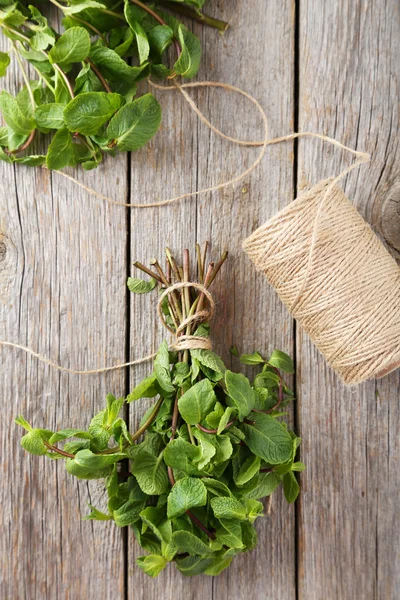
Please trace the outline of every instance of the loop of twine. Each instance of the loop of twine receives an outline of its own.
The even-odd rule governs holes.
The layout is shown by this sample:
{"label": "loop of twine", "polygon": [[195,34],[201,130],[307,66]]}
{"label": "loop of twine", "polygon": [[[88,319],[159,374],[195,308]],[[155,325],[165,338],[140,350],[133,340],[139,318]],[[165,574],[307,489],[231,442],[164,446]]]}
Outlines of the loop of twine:
{"label": "loop of twine", "polygon": [[[254,171],[261,162],[268,146],[304,137],[311,137],[332,144],[341,149],[352,153],[356,158],[355,162],[346,168],[336,177],[331,180],[323,196],[319,201],[313,228],[306,270],[297,294],[292,300],[288,310],[294,310],[308,282],[314,256],[314,251],[317,239],[318,227],[323,207],[334,189],[336,184],[355,168],[370,160],[370,156],[363,152],[357,151],[328,136],[309,132],[299,132],[288,134],[278,138],[268,139],[268,120],[265,112],[261,105],[252,95],[237,87],[226,83],[207,81],[203,82],[180,84],[176,82],[171,86],[162,86],[150,81],[151,86],[156,89],[164,91],[172,90],[180,92],[193,111],[203,123],[217,135],[230,142],[238,145],[250,147],[261,147],[261,151],[251,165],[245,170],[230,180],[197,191],[184,193],[171,198],[146,204],[121,202],[104,195],[79,181],[67,173],[60,171],[54,171],[64,177],[99,199],[111,204],[129,208],[143,209],[154,207],[162,207],[187,198],[213,192],[234,185]],[[211,296],[204,286],[190,282],[182,282],[168,288],[161,295],[158,305],[158,313],[164,326],[177,337],[170,349],[180,350],[199,348],[211,349],[210,339],[190,335],[182,334],[186,327],[196,321],[211,317],[214,311],[214,303]],[[264,140],[243,140],[226,135],[211,123],[199,109],[185,89],[202,88],[200,87],[219,88],[239,94],[250,101],[257,109],[262,119],[264,131]],[[175,333],[166,323],[161,308],[161,302],[169,292],[189,286],[197,287],[208,300],[210,305],[208,310],[199,311],[193,315],[188,316]],[[140,364],[153,359],[157,354],[152,354],[143,358],[109,367],[90,370],[79,370],[63,367],[25,346],[6,341],[0,341],[0,345],[20,349],[53,368],[62,372],[73,374],[96,374]]]}
{"label": "loop of twine", "polygon": [[[212,348],[211,340],[207,337],[192,335],[182,335],[181,333],[189,324],[199,321],[209,320],[213,317],[215,309],[215,304],[211,294],[204,285],[196,282],[179,282],[165,289],[159,298],[157,309],[161,322],[166,329],[174,335],[175,339],[170,345],[170,350],[180,352],[186,350],[202,349],[211,350]],[[209,303],[209,308],[204,310],[197,311],[182,322],[176,331],[169,327],[165,320],[162,310],[162,303],[165,297],[177,290],[192,287],[198,289],[207,299]],[[57,363],[26,346],[12,342],[0,340],[0,346],[4,346],[21,350],[57,371],[75,375],[87,375],[98,374],[133,366],[145,363],[155,358],[157,354],[156,352],[142,358],[112,366],[95,369],[86,370],[74,369],[63,366]]]}

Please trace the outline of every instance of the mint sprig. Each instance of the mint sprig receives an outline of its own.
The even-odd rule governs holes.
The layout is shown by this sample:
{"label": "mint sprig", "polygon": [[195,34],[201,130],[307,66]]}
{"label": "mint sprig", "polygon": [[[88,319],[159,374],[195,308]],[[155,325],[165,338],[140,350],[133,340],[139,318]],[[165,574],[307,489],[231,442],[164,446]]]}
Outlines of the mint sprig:
{"label": "mint sprig", "polygon": [[[183,267],[178,266],[170,251],[166,251],[167,269],[163,270],[158,261],[152,261],[151,269],[136,262],[137,267],[153,278],[147,282],[130,278],[128,284],[131,291],[140,294],[151,291],[157,281],[161,294],[175,283],[182,284],[165,295],[163,317],[179,341],[200,339],[203,347],[175,350],[163,341],[154,361],[154,370],[123,399],[108,395],[105,408],[92,418],[87,429],[64,429],[57,432],[34,428],[21,416],[15,421],[27,431],[21,441],[24,449],[33,454],[64,460],[67,472],[80,479],[103,479],[108,497],[107,507],[93,507],[85,519],[114,522],[117,527],[130,526],[139,544],[147,554],[139,558],[136,564],[154,578],[172,561],[185,576],[200,574],[217,575],[228,566],[236,555],[253,549],[257,543],[256,520],[264,514],[263,498],[270,496],[281,484],[287,502],[294,502],[300,490],[295,473],[305,468],[296,458],[300,439],[287,427],[282,410],[294,396],[283,381],[282,371],[292,373],[292,361],[285,353],[274,351],[268,359],[258,352],[242,355],[242,361],[256,369],[252,378],[230,371],[212,350],[204,348],[204,342],[209,339],[208,306],[204,291],[209,288],[226,258],[227,253],[215,264],[206,265],[207,245],[203,251],[196,247],[198,277],[203,287],[182,286],[190,281],[189,252],[184,251]],[[154,398],[154,403],[144,415],[137,431],[130,433],[122,416],[125,404],[142,398]]]}
{"label": "mint sprig", "polygon": [[[29,1],[14,2],[3,0],[0,7],[0,29],[10,42],[10,51],[0,53],[0,77],[5,75],[10,61],[10,53],[15,53],[25,85],[15,97],[4,90],[0,94],[0,108],[5,124],[0,130],[0,159],[9,162],[18,162],[30,166],[44,165],[53,170],[79,165],[88,171],[98,166],[106,153],[114,156],[119,152],[134,151],[146,145],[159,129],[162,117],[160,105],[151,93],[136,97],[139,82],[151,76],[160,79],[171,79],[177,76],[191,78],[197,74],[201,57],[200,41],[178,19],[163,10],[164,6],[172,12],[189,16],[221,30],[221,22],[206,16],[201,12],[204,0],[187,0],[149,4],[140,0],[126,0],[116,3],[111,0],[70,0],[65,3],[49,0],[63,15],[63,30],[55,30],[37,7],[47,9],[40,1],[36,7]],[[32,142],[39,136],[47,141],[46,154],[32,154]],[[26,60],[38,75],[36,80],[30,80],[24,64]]]}

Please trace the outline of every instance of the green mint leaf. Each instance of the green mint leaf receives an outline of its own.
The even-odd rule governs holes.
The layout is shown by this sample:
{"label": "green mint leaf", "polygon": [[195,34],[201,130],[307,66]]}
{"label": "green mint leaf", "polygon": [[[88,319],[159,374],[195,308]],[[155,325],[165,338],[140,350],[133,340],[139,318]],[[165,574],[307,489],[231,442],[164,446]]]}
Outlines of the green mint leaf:
{"label": "green mint leaf", "polygon": [[170,519],[175,518],[185,513],[189,509],[198,506],[205,506],[207,502],[207,490],[206,488],[200,479],[187,477],[177,481],[168,496],[167,509],[167,514]]}
{"label": "green mint leaf", "polygon": [[232,496],[231,492],[226,484],[218,480],[211,478],[207,478],[202,479],[202,480],[208,491],[208,492],[217,496],[223,496],[230,497]]}
{"label": "green mint leaf", "polygon": [[246,510],[241,502],[232,497],[216,497],[211,499],[210,503],[214,513],[215,517],[219,519],[227,519],[244,520],[246,517]]}
{"label": "green mint leaf", "polygon": [[175,391],[174,385],[172,384],[170,368],[169,355],[168,345],[165,340],[160,346],[154,362],[154,372],[156,376],[158,383],[162,389],[166,392],[171,393]]}
{"label": "green mint leaf", "polygon": [[234,406],[238,411],[240,421],[251,412],[255,405],[256,400],[254,391],[251,386],[248,379],[243,375],[239,373],[234,373],[228,370],[225,374],[225,383],[228,395]]}
{"label": "green mint leaf", "polygon": [[198,38],[193,34],[181,23],[178,28],[178,39],[182,50],[180,55],[173,68],[175,72],[185,78],[190,78],[196,75],[199,68],[201,56],[201,47]]}
{"label": "green mint leaf", "polygon": [[242,530],[240,520],[223,518],[219,520],[216,529],[216,536],[218,541],[230,548],[233,548],[241,550],[244,548],[242,537]]}
{"label": "green mint leaf", "polygon": [[132,472],[135,476],[138,483],[142,491],[149,495],[159,495],[167,492],[169,487],[167,471],[162,454],[157,457],[145,450],[140,450],[136,455],[132,464]]}
{"label": "green mint leaf", "polygon": [[4,120],[9,127],[16,133],[22,135],[28,135],[35,127],[35,123],[32,117],[24,113],[19,104],[16,98],[11,95],[7,91],[3,90],[0,94],[0,109],[2,112]]}
{"label": "green mint leaf", "polygon": [[10,63],[10,58],[8,53],[0,51],[0,77],[1,77],[5,76],[7,69],[7,68]]}
{"label": "green mint leaf", "polygon": [[49,444],[55,444],[60,441],[73,437],[76,437],[80,439],[85,439],[89,440],[92,439],[92,435],[89,432],[77,429],[65,429],[57,432],[52,435],[49,440]]}
{"label": "green mint leaf", "polygon": [[211,370],[214,374],[213,380],[218,381],[222,379],[226,370],[226,368],[221,358],[216,354],[210,350],[198,349],[190,351],[192,358],[196,360],[201,366]]}
{"label": "green mint leaf", "polygon": [[65,107],[63,104],[55,103],[49,103],[37,107],[34,114],[34,118],[38,127],[49,129],[61,129],[64,125],[64,119],[63,112]]}
{"label": "green mint leaf", "polygon": [[293,463],[291,469],[292,471],[303,472],[306,468],[305,464],[302,462],[298,461]]}
{"label": "green mint leaf", "polygon": [[161,57],[171,44],[173,39],[173,30],[169,26],[165,25],[158,25],[152,29],[148,33],[148,40],[150,44],[152,55],[155,55],[161,63]]}
{"label": "green mint leaf", "polygon": [[281,464],[291,459],[293,449],[292,439],[289,433],[281,423],[269,415],[260,413],[252,413],[251,418],[255,423],[254,425],[242,424],[241,427],[246,437],[245,442],[252,452],[270,464]]}
{"label": "green mint leaf", "polygon": [[152,577],[157,577],[167,564],[166,559],[160,555],[150,554],[150,555],[139,557],[136,562],[139,567],[148,575]]}
{"label": "green mint leaf", "polygon": [[33,429],[32,426],[28,423],[22,415],[20,415],[15,419],[15,423],[23,427],[26,431],[30,432],[34,430]]}
{"label": "green mint leaf", "polygon": [[67,166],[74,166],[75,162],[75,158],[71,134],[65,127],[56,132],[49,146],[46,158],[46,165],[48,169],[59,170]]}
{"label": "green mint leaf", "polygon": [[117,399],[111,394],[106,395],[106,413],[105,426],[111,427],[114,423],[117,418],[125,400],[122,398]]}
{"label": "green mint leaf", "polygon": [[59,38],[48,54],[50,62],[63,66],[83,61],[89,54],[91,45],[89,33],[81,26],[68,28]]}
{"label": "green mint leaf", "polygon": [[223,415],[220,420],[217,430],[217,434],[221,434],[225,429],[227,425],[232,419],[232,416],[236,413],[235,408],[231,407],[227,407],[225,410]]}
{"label": "green mint leaf", "polygon": [[136,522],[140,520],[140,514],[144,507],[146,501],[138,501],[133,499],[129,500],[117,509],[113,511],[113,518],[116,525],[120,527],[124,527],[129,526]]}
{"label": "green mint leaf", "polygon": [[140,64],[142,64],[149,58],[150,47],[146,32],[142,26],[135,18],[135,14],[134,7],[129,2],[125,2],[124,14],[127,22],[130,28],[133,32],[135,36],[136,41],[139,60]]}
{"label": "green mint leaf", "polygon": [[157,375],[153,374],[146,378],[139,383],[132,391],[127,397],[126,400],[129,403],[137,400],[143,398],[151,398],[155,397],[159,393],[158,388],[156,384],[157,380],[156,376]]}
{"label": "green mint leaf", "polygon": [[260,457],[256,456],[243,447],[239,447],[232,461],[233,471],[233,478],[236,485],[239,486],[243,485],[252,479],[252,478],[259,470],[261,461]]}
{"label": "green mint leaf", "polygon": [[[200,556],[188,556],[182,559],[176,559],[176,563],[177,567],[182,574],[186,576],[193,576],[198,575],[205,572],[206,568],[211,568],[215,560],[212,557],[204,558]],[[190,539],[188,542],[190,543]]]}
{"label": "green mint leaf", "polygon": [[83,517],[83,520],[96,520],[103,521],[112,520],[112,516],[111,516],[100,511],[92,505],[88,503],[88,506],[92,509],[89,515]]}
{"label": "green mint leaf", "polygon": [[248,521],[253,524],[256,519],[263,514],[264,507],[262,503],[254,499],[243,498],[243,502],[246,508],[246,512]]}
{"label": "green mint leaf", "polygon": [[283,487],[285,498],[287,502],[292,503],[297,499],[300,489],[300,487],[293,472],[288,472],[290,473],[285,474],[283,478]]}
{"label": "green mint leaf", "polygon": [[240,360],[243,364],[252,365],[264,364],[266,362],[258,352],[254,352],[251,354],[243,354],[240,356]]}
{"label": "green mint leaf", "polygon": [[97,8],[102,9],[106,8],[105,4],[98,2],[94,0],[82,0],[84,1],[76,0],[70,0],[70,6],[64,6],[63,9],[64,14],[69,15],[78,14],[78,13],[91,8]]}
{"label": "green mint leaf", "polygon": [[202,458],[202,451],[199,446],[195,446],[181,438],[168,442],[164,452],[164,460],[167,465],[174,469],[190,474],[195,474],[198,470],[194,463]]}
{"label": "green mint leaf", "polygon": [[206,556],[212,554],[213,550],[198,537],[190,532],[181,530],[182,531],[175,531],[172,536],[174,544],[177,546],[179,553],[184,553],[186,552],[190,555],[195,555]]}
{"label": "green mint leaf", "polygon": [[153,290],[156,285],[156,279],[145,280],[129,277],[127,281],[127,285],[129,290],[133,293],[142,294],[147,293]]}
{"label": "green mint leaf", "polygon": [[133,151],[143,147],[155,134],[159,128],[161,121],[161,109],[159,104],[152,94],[145,94],[145,95],[122,107],[111,120],[107,128],[107,137],[112,140],[118,150]]}
{"label": "green mint leaf", "polygon": [[[47,455],[47,449],[44,443],[43,436],[41,430],[33,429],[21,438],[21,446],[28,452],[35,455]],[[52,432],[48,432],[50,437]]]}
{"label": "green mint leaf", "polygon": [[268,364],[280,370],[290,374],[294,374],[294,367],[293,360],[285,353],[276,349],[272,354],[268,361]]}
{"label": "green mint leaf", "polygon": [[89,471],[94,471],[101,470],[111,465],[112,465],[126,457],[125,453],[116,453],[104,455],[96,454],[92,453],[89,449],[85,449],[78,452],[77,453],[74,460],[77,465]]}
{"label": "green mint leaf", "polygon": [[255,388],[265,388],[269,389],[278,387],[280,382],[280,378],[278,374],[272,371],[264,371],[256,376],[254,380],[254,384]]}
{"label": "green mint leaf", "polygon": [[167,544],[171,543],[172,539],[172,525],[170,520],[166,518],[164,508],[158,508],[149,506],[140,512],[140,517],[145,524],[150,528],[159,540]]}
{"label": "green mint leaf", "polygon": [[113,93],[97,92],[88,92],[80,94],[68,103],[64,110],[64,120],[69,130],[73,132],[78,132],[84,135],[94,135],[112,116],[124,103],[124,99],[121,95]]}
{"label": "green mint leaf", "polygon": [[146,62],[139,66],[131,67],[112,49],[101,46],[92,46],[90,53],[90,57],[97,67],[99,67],[104,77],[111,82],[119,82],[123,81],[131,84],[143,77],[148,73],[148,63]]}
{"label": "green mint leaf", "polygon": [[203,379],[190,388],[189,390],[182,395],[178,402],[179,411],[182,417],[188,424],[193,425],[201,422],[214,406],[216,402],[216,397],[211,382],[207,379]]}

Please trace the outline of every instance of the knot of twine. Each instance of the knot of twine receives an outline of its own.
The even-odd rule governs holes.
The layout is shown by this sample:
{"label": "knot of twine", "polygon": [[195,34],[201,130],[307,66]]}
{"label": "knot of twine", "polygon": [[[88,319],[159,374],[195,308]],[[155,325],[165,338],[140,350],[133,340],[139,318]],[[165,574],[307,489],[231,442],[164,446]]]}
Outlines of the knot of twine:
{"label": "knot of twine", "polygon": [[[213,317],[215,310],[215,304],[211,294],[204,285],[196,282],[178,282],[165,289],[159,298],[157,310],[161,321],[163,325],[175,338],[174,342],[170,345],[171,349],[178,352],[187,350],[200,349],[212,350],[212,345],[209,337],[194,335],[190,334],[191,325],[209,320]],[[165,298],[174,291],[181,290],[185,288],[194,288],[200,291],[202,295],[206,297],[209,304],[208,308],[195,311],[194,314],[188,316],[181,322],[176,330],[172,329],[166,322],[162,308],[162,304]]]}
{"label": "knot of twine", "polygon": [[[169,346],[170,350],[181,352],[187,350],[201,349],[212,350],[212,345],[210,338],[204,336],[187,334],[190,330],[190,326],[194,324],[210,320],[213,316],[215,311],[215,303],[211,294],[205,286],[196,282],[179,282],[166,288],[160,296],[158,302],[157,309],[162,325],[174,336],[174,340]],[[172,329],[166,322],[162,307],[163,300],[171,293],[177,290],[190,287],[198,289],[201,293],[208,301],[208,308],[196,311],[184,319],[176,330]],[[153,353],[142,358],[108,367],[86,370],[76,369],[65,367],[57,363],[26,346],[16,343],[0,340],[0,346],[5,346],[20,350],[33,357],[57,371],[75,375],[86,375],[99,374],[145,363],[152,360],[156,357],[157,353]]]}

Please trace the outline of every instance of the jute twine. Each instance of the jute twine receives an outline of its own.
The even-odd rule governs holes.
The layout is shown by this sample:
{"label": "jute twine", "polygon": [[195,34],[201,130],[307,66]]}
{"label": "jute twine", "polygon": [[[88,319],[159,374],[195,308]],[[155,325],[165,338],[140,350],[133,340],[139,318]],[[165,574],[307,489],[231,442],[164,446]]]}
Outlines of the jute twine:
{"label": "jute twine", "polygon": [[331,366],[346,384],[355,384],[371,378],[382,376],[400,365],[400,270],[395,261],[340,188],[332,185],[332,179],[321,182],[302,195],[259,228],[244,242],[243,247],[259,270],[263,272],[290,312],[298,321]]}
{"label": "jute twine", "polygon": [[[169,347],[173,351],[181,352],[186,350],[201,349],[212,349],[211,340],[207,337],[192,335],[188,335],[181,333],[186,329],[187,325],[197,322],[202,322],[210,320],[214,314],[215,308],[215,304],[212,295],[202,284],[195,282],[179,282],[165,289],[158,299],[157,311],[162,324],[167,330],[173,334],[173,340]],[[208,299],[209,307],[196,312],[182,322],[176,332],[165,322],[165,318],[162,309],[162,303],[165,297],[177,290],[191,287],[197,289]],[[21,350],[57,371],[75,375],[88,375],[99,374],[127,367],[138,365],[152,360],[156,357],[157,353],[153,353],[147,356],[128,362],[116,364],[117,365],[87,370],[76,369],[65,367],[25,346],[15,343],[7,341],[0,341],[0,346],[4,346]]]}
{"label": "jute twine", "polygon": [[[299,132],[268,140],[268,121],[264,110],[255,98],[241,89],[225,83],[207,81],[181,85],[163,86],[150,82],[155,89],[179,91],[200,120],[216,134],[226,140],[238,145],[262,148],[254,162],[245,170],[230,180],[193,192],[183,193],[172,198],[144,203],[127,203],[104,195],[63,172],[57,172],[102,201],[119,206],[138,209],[166,206],[184,199],[219,190],[234,185],[252,172],[261,162],[269,145],[304,137],[311,137],[330,143],[353,154],[356,160],[333,179],[321,182],[264,225],[245,241],[243,246],[255,263],[258,269],[263,271],[293,315],[301,324],[332,366],[346,383],[356,383],[372,377],[380,377],[400,364],[399,269],[380,241],[336,185],[342,179],[351,171],[370,159],[368,154],[351,149],[333,138],[310,132]],[[224,134],[205,117],[188,94],[187,89],[201,87],[218,88],[241,95],[250,101],[261,115],[264,131],[263,140],[242,140]],[[85,371],[64,368],[26,347],[8,341],[0,344],[21,349],[56,369],[73,374],[92,374],[139,364],[154,358],[154,354],[134,361],[100,369]],[[175,349],[207,348],[210,340],[187,337],[181,329],[173,345]],[[213,304],[209,297],[211,309]]]}

